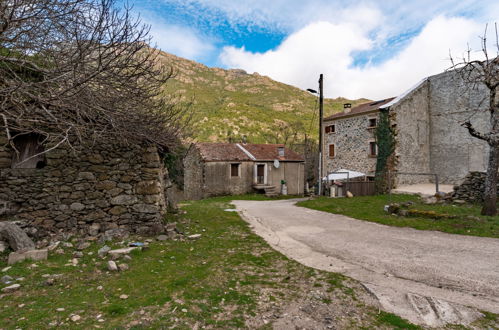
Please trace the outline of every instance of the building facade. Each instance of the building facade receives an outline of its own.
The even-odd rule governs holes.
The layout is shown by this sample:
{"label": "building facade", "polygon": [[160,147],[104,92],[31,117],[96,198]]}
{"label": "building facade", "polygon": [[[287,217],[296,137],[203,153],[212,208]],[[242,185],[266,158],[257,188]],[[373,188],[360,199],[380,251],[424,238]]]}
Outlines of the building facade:
{"label": "building facade", "polygon": [[379,117],[379,107],[389,102],[394,98],[366,103],[353,108],[348,104],[344,104],[344,111],[328,117],[323,120],[323,125],[322,129],[323,137],[323,172],[324,176],[340,169],[346,169],[364,173],[368,176],[374,177],[376,164],[377,148],[375,136],[375,130],[377,126]]}
{"label": "building facade", "polygon": [[[50,145],[42,145],[37,137],[31,136],[18,141],[14,140],[19,156],[7,142],[6,138],[0,136],[0,221],[16,219],[23,229],[36,239],[49,235],[65,232],[72,232],[80,235],[95,234],[112,229],[121,228],[126,231],[144,234],[152,234],[162,231],[163,217],[166,211],[165,191],[169,181],[156,147],[144,145],[126,145],[122,143],[109,141],[105,142],[101,141],[71,148],[62,146],[50,151]],[[47,152],[37,157],[32,157],[45,148]]]}
{"label": "building facade", "polygon": [[303,157],[279,144],[250,144],[228,143],[197,143],[191,145],[184,159],[184,199],[199,199],[221,195],[235,195],[256,192],[255,188],[264,187],[274,187],[277,191],[281,191],[282,181],[286,185],[288,194],[297,195],[303,194],[304,188],[304,161]]}

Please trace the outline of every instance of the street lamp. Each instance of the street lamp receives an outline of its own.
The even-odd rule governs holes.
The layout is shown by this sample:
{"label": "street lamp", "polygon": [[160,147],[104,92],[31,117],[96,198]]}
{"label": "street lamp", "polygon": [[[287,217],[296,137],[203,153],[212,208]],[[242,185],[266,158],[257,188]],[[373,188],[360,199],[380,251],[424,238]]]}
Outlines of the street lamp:
{"label": "street lamp", "polygon": [[322,157],[323,147],[322,135],[323,115],[323,74],[320,74],[319,81],[319,93],[313,89],[307,89],[308,92],[315,94],[319,94],[319,163],[318,168],[319,172],[318,187],[318,195],[322,195],[322,171],[323,161]]}

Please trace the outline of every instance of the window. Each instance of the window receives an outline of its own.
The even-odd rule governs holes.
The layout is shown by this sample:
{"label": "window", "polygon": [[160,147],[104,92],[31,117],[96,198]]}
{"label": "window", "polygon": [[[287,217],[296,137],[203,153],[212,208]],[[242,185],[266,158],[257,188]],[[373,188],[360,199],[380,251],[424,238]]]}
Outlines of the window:
{"label": "window", "polygon": [[368,123],[368,128],[373,128],[377,127],[377,118],[369,118]]}
{"label": "window", "polygon": [[236,163],[235,164],[231,164],[231,177],[237,177],[239,176],[239,172],[240,164]]}
{"label": "window", "polygon": [[329,158],[334,158],[335,156],[335,146],[334,144],[330,144],[329,147]]}
{"label": "window", "polygon": [[21,135],[14,138],[14,144],[18,152],[19,153],[14,152],[14,154],[11,165],[12,168],[35,169],[35,168],[40,169],[45,167],[46,163],[45,154],[43,153],[45,149],[42,144],[43,138],[41,135],[35,134],[30,134],[26,135]]}
{"label": "window", "polygon": [[326,135],[328,133],[335,133],[335,125],[330,125],[325,127],[325,131]]}
{"label": "window", "polygon": [[284,157],[285,155],[285,151],[284,147],[278,147],[278,156],[280,157]]}
{"label": "window", "polygon": [[374,157],[377,155],[377,147],[376,142],[369,142],[369,156]]}

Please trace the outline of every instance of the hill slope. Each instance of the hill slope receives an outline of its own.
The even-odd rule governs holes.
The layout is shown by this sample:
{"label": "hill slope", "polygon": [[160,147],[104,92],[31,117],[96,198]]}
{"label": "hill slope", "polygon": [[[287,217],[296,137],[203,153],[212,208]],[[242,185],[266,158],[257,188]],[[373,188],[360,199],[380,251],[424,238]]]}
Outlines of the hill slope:
{"label": "hill slope", "polygon": [[[318,101],[316,96],[292,86],[281,83],[256,73],[248,74],[242,70],[226,70],[218,68],[210,68],[204,65],[166,53],[162,52],[160,56],[161,61],[174,68],[176,75],[165,87],[166,93],[180,93],[185,101],[193,100],[192,110],[194,111],[193,130],[193,136],[196,141],[216,142],[232,140],[241,141],[244,135],[248,142],[256,143],[273,142],[284,142],[285,136],[294,135],[299,139],[305,134],[317,138],[318,116]],[[325,100],[324,115],[329,115],[343,108],[343,103],[359,104],[368,101],[364,99],[351,101],[342,98]]]}

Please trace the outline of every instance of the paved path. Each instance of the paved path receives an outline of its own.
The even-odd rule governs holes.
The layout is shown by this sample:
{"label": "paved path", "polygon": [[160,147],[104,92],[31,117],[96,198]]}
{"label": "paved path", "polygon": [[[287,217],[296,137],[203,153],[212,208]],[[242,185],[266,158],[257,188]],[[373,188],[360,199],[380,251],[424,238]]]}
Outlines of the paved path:
{"label": "paved path", "polygon": [[449,323],[469,323],[480,315],[476,310],[482,310],[499,313],[499,239],[455,235],[432,231],[421,231],[409,228],[391,227],[295,206],[296,199],[275,201],[233,201],[242,217],[251,224],[256,233],[265,238],[268,243],[284,254],[310,267],[342,273],[358,280],[377,298],[384,309],[397,314],[415,323],[433,326],[439,326]]}

